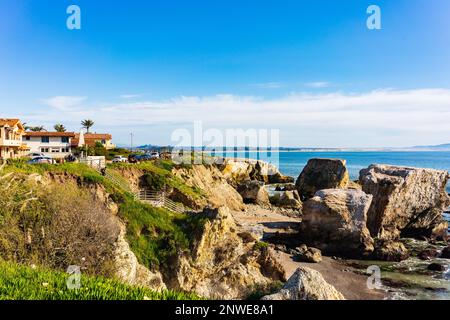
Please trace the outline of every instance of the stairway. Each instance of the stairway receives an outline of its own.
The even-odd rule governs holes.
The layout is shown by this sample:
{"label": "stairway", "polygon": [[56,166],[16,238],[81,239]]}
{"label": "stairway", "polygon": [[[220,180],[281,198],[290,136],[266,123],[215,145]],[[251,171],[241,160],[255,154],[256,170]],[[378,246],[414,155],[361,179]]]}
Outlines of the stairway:
{"label": "stairway", "polygon": [[129,193],[134,195],[134,198],[139,201],[150,204],[155,207],[160,207],[173,212],[180,213],[184,213],[185,209],[183,205],[175,202],[171,199],[167,198],[164,192],[157,192],[149,190],[142,189],[137,192],[132,190],[129,185],[118,179],[112,174],[106,170],[98,170],[102,175],[112,182],[117,186]]}
{"label": "stairway", "polygon": [[137,199],[143,202],[149,203],[156,207],[161,207],[173,212],[184,213],[185,209],[184,206],[166,197],[164,192],[157,192],[145,189],[141,189],[137,195]]}

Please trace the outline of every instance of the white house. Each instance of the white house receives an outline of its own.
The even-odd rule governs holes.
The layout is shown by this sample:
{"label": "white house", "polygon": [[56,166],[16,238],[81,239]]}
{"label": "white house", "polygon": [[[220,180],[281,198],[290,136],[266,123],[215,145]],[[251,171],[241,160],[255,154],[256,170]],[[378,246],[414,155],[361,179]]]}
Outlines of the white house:
{"label": "white house", "polygon": [[30,149],[30,153],[42,153],[53,158],[63,158],[72,153],[71,147],[72,141],[76,134],[72,132],[26,132],[23,137],[23,141]]}

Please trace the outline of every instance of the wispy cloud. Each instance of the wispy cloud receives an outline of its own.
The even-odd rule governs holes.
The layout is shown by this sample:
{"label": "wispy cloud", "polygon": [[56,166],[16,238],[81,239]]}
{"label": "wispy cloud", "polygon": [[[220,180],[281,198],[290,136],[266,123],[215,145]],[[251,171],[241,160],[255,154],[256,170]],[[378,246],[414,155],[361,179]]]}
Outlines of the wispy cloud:
{"label": "wispy cloud", "polygon": [[53,108],[60,110],[64,110],[69,111],[74,108],[79,107],[81,103],[85,101],[88,97],[74,96],[54,96],[56,97],[52,97],[45,99],[41,99],[40,101],[44,104]]}
{"label": "wispy cloud", "polygon": [[129,99],[138,98],[142,96],[141,94],[124,94],[119,96],[121,97],[119,98],[125,99]]}
{"label": "wispy cloud", "polygon": [[320,81],[316,82],[310,82],[305,84],[306,87],[313,88],[326,88],[330,86],[332,84],[329,82],[323,81]]}
{"label": "wispy cloud", "polygon": [[159,135],[170,137],[172,127],[189,126],[195,121],[202,121],[205,126],[219,128],[279,128],[286,138],[281,143],[287,145],[331,146],[403,146],[450,141],[450,135],[447,129],[450,122],[450,89],[427,89],[405,90],[381,89],[362,93],[346,93],[342,92],[324,93],[295,93],[279,98],[269,99],[253,96],[224,95],[204,96],[183,96],[161,101],[128,102],[112,104],[104,104],[82,109],[66,108],[75,103],[52,103],[52,105],[65,106],[58,114],[50,109],[24,117],[36,122],[46,122],[51,123],[73,121],[77,125],[82,118],[93,118],[97,125],[114,130],[114,128],[142,128],[142,139],[152,140],[148,130],[158,125]]}
{"label": "wispy cloud", "polygon": [[265,83],[261,83],[253,84],[252,86],[263,89],[276,89],[281,88],[285,86],[285,84],[281,82],[269,82]]}

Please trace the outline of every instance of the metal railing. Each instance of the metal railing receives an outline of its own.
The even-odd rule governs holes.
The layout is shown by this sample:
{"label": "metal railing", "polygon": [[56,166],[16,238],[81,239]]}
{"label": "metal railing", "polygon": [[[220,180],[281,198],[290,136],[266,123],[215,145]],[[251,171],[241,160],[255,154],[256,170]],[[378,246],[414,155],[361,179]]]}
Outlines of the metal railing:
{"label": "metal railing", "polygon": [[95,167],[102,175],[119,187],[124,190],[134,195],[135,200],[144,202],[149,203],[153,206],[157,207],[161,207],[173,212],[180,213],[185,213],[185,208],[183,205],[172,200],[167,197],[164,192],[158,192],[146,189],[141,189],[137,192],[132,190],[129,185],[128,185],[116,177],[112,174],[105,168]]}
{"label": "metal railing", "polygon": [[164,192],[158,192],[145,189],[141,189],[137,195],[139,200],[145,202],[151,203],[152,205],[157,207],[161,207],[173,212],[182,213],[186,211],[183,205],[172,200],[167,197]]}
{"label": "metal railing", "polygon": [[103,175],[111,181],[122,189],[129,193],[135,194],[135,192],[131,189],[129,185],[118,179],[112,174],[106,170],[104,170],[103,173]]}

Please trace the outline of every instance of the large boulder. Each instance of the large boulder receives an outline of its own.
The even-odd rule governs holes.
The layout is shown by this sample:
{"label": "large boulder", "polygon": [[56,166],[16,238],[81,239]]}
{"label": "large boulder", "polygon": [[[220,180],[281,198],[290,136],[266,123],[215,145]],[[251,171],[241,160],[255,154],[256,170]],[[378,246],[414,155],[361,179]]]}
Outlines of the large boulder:
{"label": "large boulder", "polygon": [[344,296],[333,286],[326,282],[321,274],[317,271],[304,267],[299,267],[286,283],[281,290],[277,293],[263,297],[262,300],[345,300]]}
{"label": "large boulder", "polygon": [[279,195],[278,193],[276,201],[275,200],[273,204],[274,204],[279,207],[294,209],[301,210],[302,208],[302,202],[301,202],[297,191],[295,190],[293,191],[282,191]]}
{"label": "large boulder", "polygon": [[450,259],[450,246],[448,246],[442,250],[440,257],[446,259]]}
{"label": "large boulder", "polygon": [[368,168],[360,171],[360,183],[364,192],[373,195],[373,201],[368,213],[367,225],[372,235],[381,239],[396,239],[401,236],[424,237],[443,237],[446,233],[447,225],[442,216],[443,209],[449,205],[450,200],[446,192],[446,185],[450,176],[448,172],[444,171],[384,165],[372,165]]}
{"label": "large boulder", "polygon": [[346,166],[346,161],[338,159],[310,159],[298,178],[296,182],[296,186],[302,201],[306,200],[313,197],[317,191],[325,189],[343,189],[347,188],[349,181],[349,175]]}
{"label": "large boulder", "polygon": [[294,259],[301,262],[316,263],[318,263],[322,261],[322,257],[321,252],[318,248],[308,247],[304,244],[293,250],[294,252]]}
{"label": "large boulder", "polygon": [[270,203],[269,199],[269,195],[263,183],[258,181],[246,181],[246,182],[239,184],[237,188],[238,193],[240,194],[244,201],[244,203],[251,204],[265,205],[269,205]]}
{"label": "large boulder", "polygon": [[404,244],[398,241],[388,240],[377,239],[374,251],[372,255],[372,259],[376,260],[389,261],[395,261],[397,262],[405,260],[409,258],[410,254]]}
{"label": "large boulder", "polygon": [[350,257],[359,257],[369,255],[373,250],[373,240],[366,226],[367,213],[373,197],[359,190],[328,189],[318,191],[315,196],[303,204],[303,217],[300,229],[300,239],[309,245],[319,248],[327,254],[335,254]]}

